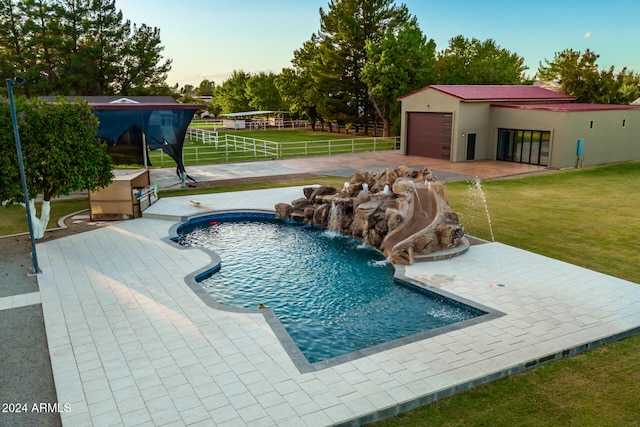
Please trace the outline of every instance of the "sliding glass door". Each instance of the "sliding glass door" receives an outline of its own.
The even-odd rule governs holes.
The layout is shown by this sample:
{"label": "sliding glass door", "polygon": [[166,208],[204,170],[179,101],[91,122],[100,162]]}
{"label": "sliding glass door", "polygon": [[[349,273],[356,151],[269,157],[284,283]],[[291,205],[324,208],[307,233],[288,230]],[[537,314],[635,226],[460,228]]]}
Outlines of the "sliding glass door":
{"label": "sliding glass door", "polygon": [[521,163],[548,166],[550,141],[550,131],[528,130],[506,129],[499,128],[498,133],[497,152],[496,159]]}

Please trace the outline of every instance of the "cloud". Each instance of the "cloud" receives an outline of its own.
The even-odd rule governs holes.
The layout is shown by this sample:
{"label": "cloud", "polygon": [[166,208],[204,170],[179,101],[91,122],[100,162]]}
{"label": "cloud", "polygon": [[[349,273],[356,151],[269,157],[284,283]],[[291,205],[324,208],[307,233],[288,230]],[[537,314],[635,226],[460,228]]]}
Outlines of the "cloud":
{"label": "cloud", "polygon": [[584,34],[584,38],[587,39],[593,38],[592,37],[593,33],[592,32],[588,32]]}

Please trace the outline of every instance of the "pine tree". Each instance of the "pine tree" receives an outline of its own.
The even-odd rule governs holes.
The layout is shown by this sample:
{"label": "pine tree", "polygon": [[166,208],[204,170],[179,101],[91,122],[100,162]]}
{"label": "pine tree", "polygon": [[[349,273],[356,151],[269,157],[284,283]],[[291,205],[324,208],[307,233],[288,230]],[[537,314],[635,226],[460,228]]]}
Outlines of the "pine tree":
{"label": "pine tree", "polygon": [[59,46],[61,42],[61,29],[57,17],[56,5],[52,1],[44,0],[23,0],[20,6],[25,17],[24,31],[25,49],[25,57],[29,67],[24,77],[31,83],[32,90],[37,93],[49,94],[55,92],[58,86],[59,72],[57,65],[60,53]]}
{"label": "pine tree", "polygon": [[117,89],[119,93],[126,95],[146,87],[158,87],[164,83],[171,68],[171,60],[163,60],[161,53],[164,48],[160,42],[160,29],[143,24],[139,26],[134,25],[131,35],[124,43],[121,53],[121,66],[117,79]]}
{"label": "pine tree", "polygon": [[434,41],[426,39],[414,18],[400,27],[397,31],[388,28],[380,43],[367,42],[366,51],[367,61],[361,73],[362,80],[367,84],[371,101],[377,114],[383,123],[383,136],[387,137],[391,135],[391,124],[393,120],[397,132],[400,122],[400,106],[397,98],[404,94],[434,82],[435,76],[434,66],[436,45]]}
{"label": "pine tree", "polygon": [[129,22],[123,22],[123,13],[115,8],[115,0],[91,0],[88,12],[89,21],[87,22],[86,31],[81,48],[83,57],[84,72],[87,78],[87,93],[81,94],[102,95],[107,95],[115,93],[114,83],[118,76],[125,38],[129,35],[128,30]]}
{"label": "pine tree", "polygon": [[320,9],[321,27],[318,36],[318,53],[317,60],[311,70],[311,74],[317,89],[323,96],[317,107],[320,114],[327,119],[343,124],[366,124],[373,116],[373,110],[368,94],[369,89],[360,76],[366,61],[366,42],[379,43],[388,28],[396,28],[411,18],[405,5],[396,6],[393,0],[331,0],[327,11]]}
{"label": "pine tree", "polygon": [[0,72],[9,77],[19,75],[27,79],[28,84],[15,90],[19,95],[22,90],[27,96],[42,95],[108,95],[123,91],[145,93],[172,93],[165,82],[172,60],[163,60],[161,53],[160,30],[146,25],[134,26],[128,21],[124,21],[122,12],[116,9],[115,0],[0,0]]}
{"label": "pine tree", "polygon": [[[25,35],[24,31],[25,21],[25,17],[18,6],[18,2],[11,0],[0,0],[0,70],[4,76],[11,78],[18,75],[25,76],[28,69],[26,58]],[[23,89],[28,96],[30,93],[30,84],[20,88],[16,88],[16,94]]]}
{"label": "pine tree", "polygon": [[61,43],[61,50],[66,53],[60,56],[59,66],[61,78],[61,82],[58,89],[58,94],[73,95],[90,95],[95,94],[86,72],[86,68],[93,68],[90,57],[84,53],[83,48],[88,27],[91,19],[89,15],[89,2],[85,0],[60,0],[58,12],[60,23],[64,36]]}

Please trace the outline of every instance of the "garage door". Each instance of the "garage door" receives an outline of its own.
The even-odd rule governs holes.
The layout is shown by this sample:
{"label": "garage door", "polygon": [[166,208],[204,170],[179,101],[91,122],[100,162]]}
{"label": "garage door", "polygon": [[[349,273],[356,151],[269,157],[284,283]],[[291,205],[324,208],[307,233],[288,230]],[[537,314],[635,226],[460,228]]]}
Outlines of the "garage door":
{"label": "garage door", "polygon": [[435,158],[450,160],[452,129],[452,113],[435,113],[411,112],[407,114],[407,154],[412,155]]}

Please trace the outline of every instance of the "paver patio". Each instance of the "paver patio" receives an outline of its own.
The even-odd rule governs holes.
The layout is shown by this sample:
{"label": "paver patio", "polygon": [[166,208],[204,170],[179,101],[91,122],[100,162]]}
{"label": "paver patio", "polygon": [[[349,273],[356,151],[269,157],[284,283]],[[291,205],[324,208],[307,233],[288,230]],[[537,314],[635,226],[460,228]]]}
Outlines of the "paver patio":
{"label": "paver patio", "polygon": [[500,311],[502,316],[321,369],[302,373],[294,363],[262,313],[221,310],[210,307],[193,292],[184,279],[211,263],[209,255],[202,250],[182,248],[168,241],[171,228],[182,218],[207,212],[246,209],[272,210],[275,203],[299,198],[302,191],[300,187],[197,196],[199,208],[190,203],[194,196],[164,198],[145,211],[144,218],[120,222],[101,229],[39,244],[38,249],[42,272],[38,280],[58,400],[72,409],[60,415],[65,426],[108,425],[193,425],[320,426],[376,420],[553,359],[569,356],[590,347],[640,332],[640,285],[497,243],[472,246],[465,255],[449,260],[415,264],[399,270],[408,277],[419,280],[437,289]]}

